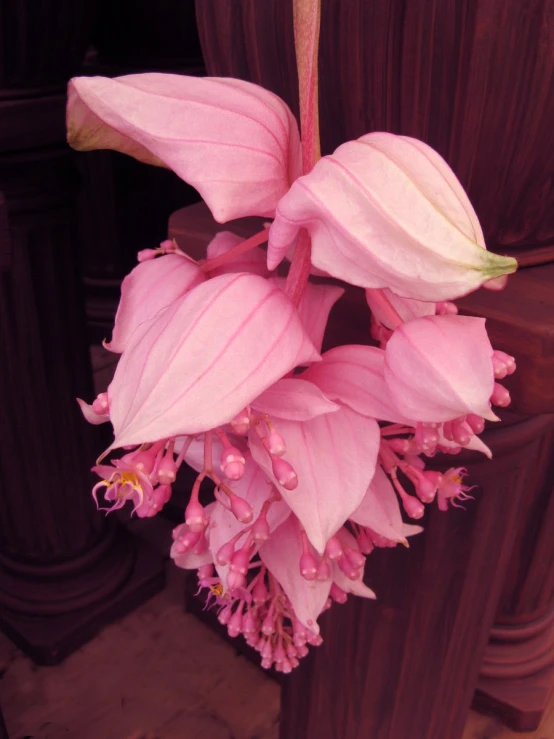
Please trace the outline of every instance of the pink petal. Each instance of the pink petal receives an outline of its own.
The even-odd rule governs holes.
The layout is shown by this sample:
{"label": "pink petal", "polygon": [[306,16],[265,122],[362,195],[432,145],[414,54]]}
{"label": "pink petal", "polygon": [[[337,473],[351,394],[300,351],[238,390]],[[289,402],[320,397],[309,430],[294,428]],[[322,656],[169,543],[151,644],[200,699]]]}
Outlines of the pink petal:
{"label": "pink petal", "polygon": [[[469,443],[464,446],[465,449],[481,452],[491,460],[493,455],[491,450],[477,435],[473,435],[470,440]],[[439,444],[444,447],[451,448],[459,448],[459,444],[456,442],[447,440],[439,430]]]}
{"label": "pink petal", "polygon": [[133,342],[138,339],[139,334],[132,335],[140,326],[142,331],[148,329],[148,321],[192,288],[204,281],[204,275],[196,263],[183,256],[176,254],[170,254],[138,264],[122,281],[121,297],[116,316],[111,342],[105,344],[106,348],[117,353],[122,353],[133,335]]}
{"label": "pink petal", "polygon": [[404,324],[394,332],[386,346],[384,376],[393,402],[400,412],[411,418],[424,422],[442,422],[472,413],[494,420],[496,416],[491,412],[489,400],[494,387],[494,374],[492,360],[493,351],[485,328],[485,319],[458,315],[445,315],[419,318]]}
{"label": "pink petal", "polygon": [[[258,247],[254,247],[247,252],[236,257],[227,263],[209,271],[210,278],[221,274],[245,272],[253,274],[257,274],[266,278],[269,274],[267,267],[265,251]],[[227,253],[231,249],[246,240],[229,231],[220,231],[209,243],[207,249],[207,258],[212,259]]]}
{"label": "pink petal", "polygon": [[176,550],[177,542],[174,542],[171,547],[170,556],[177,567],[184,569],[197,569],[202,566],[213,562],[213,557],[210,548],[200,554],[197,554],[190,550],[184,553],[178,553]]}
{"label": "pink petal", "polygon": [[79,405],[82,413],[85,419],[88,422],[93,425],[98,425],[106,422],[110,420],[110,416],[107,414],[99,414],[94,411],[92,405],[87,403],[83,400],[77,397],[76,399]]}
{"label": "pink petal", "polygon": [[474,212],[446,162],[422,142],[386,133],[373,133],[342,145],[332,155],[321,159],[309,174],[298,179],[278,204],[275,220],[270,229],[267,266],[273,270],[296,239],[300,228],[306,228],[312,239],[312,262],[318,268],[344,281],[366,288],[389,288],[401,296],[426,301],[448,300],[467,294],[492,278],[515,271],[517,264],[514,259],[494,255],[483,248],[482,235]]}
{"label": "pink petal", "polygon": [[376,469],[375,474],[359,507],[351,514],[350,519],[356,523],[369,528],[376,533],[390,540],[400,542],[405,540],[404,526],[397,496],[391,483],[379,464]]}
{"label": "pink petal", "polygon": [[67,121],[69,144],[78,150],[113,149],[130,155],[144,162],[170,168],[180,177],[197,189],[218,222],[253,215],[272,217],[277,203],[301,171],[301,156],[297,124],[288,107],[279,97],[256,85],[237,79],[201,78],[170,74],[148,73],[113,78],[93,77],[76,77],[69,83]]}
{"label": "pink petal", "polygon": [[343,403],[364,416],[400,423],[412,423],[402,415],[393,403],[389,389],[384,380],[384,363],[385,355],[383,350],[373,347],[358,345],[345,345],[330,350],[324,354],[321,362],[313,365],[301,375],[302,379],[308,380],[318,386],[328,398]]}
{"label": "pink petal", "polygon": [[295,378],[286,378],[280,380],[260,395],[252,404],[253,409],[263,414],[267,414],[271,417],[281,418],[296,421],[307,421],[320,415],[339,410],[340,406],[328,399],[316,385],[303,379]]}
{"label": "pink petal", "polygon": [[302,624],[317,634],[319,630],[317,619],[323,609],[330,590],[331,580],[323,581],[308,581],[300,575],[299,563],[302,552],[301,535],[297,520],[291,515],[272,535],[269,540],[260,547],[259,553],[260,557],[272,575],[277,579],[291,603],[298,619]]}
{"label": "pink petal", "polygon": [[377,597],[374,591],[364,584],[363,579],[363,571],[360,576],[360,577],[355,580],[351,580],[342,572],[337,564],[333,562],[332,567],[332,580],[344,591],[360,597],[371,599],[376,599]]}
{"label": "pink petal", "polygon": [[273,478],[270,460],[256,434],[252,432],[249,439],[251,451],[254,459],[274,481],[282,496],[299,519],[310,541],[317,551],[322,553],[329,538],[335,534],[360,504],[374,473],[380,437],[377,423],[344,407],[338,411],[303,422],[280,420],[279,431],[288,447],[284,459],[292,465],[298,477],[298,486],[292,491],[285,489]]}
{"label": "pink petal", "polygon": [[[324,334],[331,309],[344,293],[344,289],[333,285],[317,285],[308,283],[298,309],[301,320],[312,342],[318,351],[321,351]],[[284,290],[286,281],[284,278],[275,277],[270,280]]]}
{"label": "pink petal", "polygon": [[198,286],[152,320],[148,329],[122,356],[109,389],[110,414],[116,437],[114,446],[123,446],[182,435],[197,434],[228,422],[267,388],[300,363],[319,360],[319,356],[305,334],[294,306],[283,292],[259,276],[245,274],[228,274],[214,278]]}
{"label": "pink petal", "polygon": [[423,526],[403,523],[403,533],[406,538],[412,536],[422,533],[424,530]]}
{"label": "pink petal", "polygon": [[[428,315],[435,315],[436,311],[436,303],[416,300],[409,298],[403,298],[397,295],[385,287],[382,291],[398,314],[404,322]],[[366,292],[366,299],[370,309],[375,319],[380,323],[390,329],[394,329],[390,322],[381,310],[379,302],[374,299],[375,292],[369,288]]]}

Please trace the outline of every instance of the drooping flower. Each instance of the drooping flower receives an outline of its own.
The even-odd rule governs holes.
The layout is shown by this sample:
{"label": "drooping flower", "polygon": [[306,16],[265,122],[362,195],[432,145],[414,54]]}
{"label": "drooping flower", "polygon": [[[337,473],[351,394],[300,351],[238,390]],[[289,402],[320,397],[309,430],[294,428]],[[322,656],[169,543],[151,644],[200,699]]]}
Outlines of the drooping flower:
{"label": "drooping flower", "polygon": [[[320,10],[318,0],[294,0],[294,24],[299,72],[302,148],[295,120],[283,100],[258,86],[238,80],[151,74],[114,78],[77,78],[69,84],[68,139],[77,150],[107,148],[122,151],[142,161],[169,168],[198,189],[218,222],[253,214],[275,219],[269,228],[245,240],[223,231],[208,245],[207,259],[195,264],[170,240],[139,253],[139,264],[123,282],[121,303],[109,349],[122,353],[112,385],[91,404],[78,401],[90,423],[112,422],[116,438],[109,451],[125,446],[123,458],[93,468],[102,478],[92,492],[117,510],[130,501],[137,516],[151,517],[169,500],[172,485],[185,461],[198,472],[182,522],[174,531],[171,555],[178,566],[198,569],[199,584],[231,636],[241,635],[262,657],[262,666],[289,673],[312,645],[322,643],[317,617],[334,602],[343,603],[349,594],[372,599],[376,594],[364,583],[366,558],[375,548],[408,545],[407,539],[423,529],[402,519],[421,520],[427,505],[436,501],[441,511],[469,497],[461,466],[442,472],[427,468],[426,459],[440,453],[456,454],[463,447],[491,453],[478,437],[494,406],[508,405],[510,393],[496,382],[515,371],[515,359],[491,348],[482,319],[460,317],[450,300],[482,285],[498,289],[516,262],[487,252],[478,220],[459,182],[441,157],[420,141],[373,132],[320,160],[317,91],[317,56]],[[382,347],[349,345],[320,354],[328,316],[344,288],[310,281],[314,265],[322,273],[366,288],[374,335]],[[269,275],[287,251],[292,261],[286,278]],[[206,479],[214,484],[213,501],[205,506],[199,490]],[[259,246],[269,239],[267,255]]]}

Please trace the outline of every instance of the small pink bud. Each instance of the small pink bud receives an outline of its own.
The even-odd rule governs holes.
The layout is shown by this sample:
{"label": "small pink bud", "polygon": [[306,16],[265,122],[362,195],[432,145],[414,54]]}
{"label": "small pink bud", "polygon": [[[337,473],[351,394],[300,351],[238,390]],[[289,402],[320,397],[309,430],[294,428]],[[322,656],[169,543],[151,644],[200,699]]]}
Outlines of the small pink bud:
{"label": "small pink bud", "polygon": [[286,452],[286,445],[284,440],[282,436],[276,431],[272,430],[269,434],[267,438],[267,445],[266,447],[270,454],[279,457],[283,456]]}
{"label": "small pink bud", "polygon": [[355,567],[349,559],[344,555],[338,562],[338,566],[348,579],[357,580],[360,576],[360,568]]}
{"label": "small pink bud", "polygon": [[321,635],[320,634],[316,634],[313,632],[308,632],[308,635],[307,640],[310,645],[315,646],[319,646],[323,643],[323,639]]}
{"label": "small pink bud", "polygon": [[479,434],[483,431],[485,426],[485,422],[483,418],[475,414],[469,414],[466,418],[466,422],[470,427],[474,434]]}
{"label": "small pink bud", "polygon": [[168,452],[159,463],[157,471],[157,475],[159,482],[165,485],[170,485],[175,481],[177,473],[177,467],[173,458],[173,455]]}
{"label": "small pink bud", "polygon": [[219,549],[216,554],[216,561],[219,565],[224,566],[229,565],[235,553],[234,544],[232,540],[222,545]]}
{"label": "small pink bud", "polygon": [[246,584],[246,580],[245,576],[237,572],[233,571],[229,571],[227,575],[227,585],[230,591],[234,591],[238,589],[243,588]]}
{"label": "small pink bud", "polygon": [[274,659],[276,663],[280,663],[284,661],[286,658],[286,654],[282,644],[282,642],[279,642],[275,648],[274,651]]}
{"label": "small pink bud", "polygon": [[259,629],[259,623],[258,619],[254,618],[251,610],[248,610],[243,619],[242,630],[245,635],[253,635],[258,633]]}
{"label": "small pink bud", "polygon": [[357,542],[361,552],[366,555],[370,554],[374,550],[374,545],[366,530],[364,529],[360,529],[357,539]]}
{"label": "small pink bud", "polygon": [[205,553],[208,549],[208,542],[206,536],[203,534],[201,534],[198,541],[195,545],[191,551],[195,554],[198,555]]}
{"label": "small pink bud", "polygon": [[331,586],[330,593],[331,598],[337,603],[344,604],[347,600],[347,593],[341,588],[333,582]]}
{"label": "small pink bud", "polygon": [[231,607],[227,606],[220,611],[218,615],[218,621],[223,625],[227,625],[231,619],[232,613]]}
{"label": "small pink bud", "polygon": [[252,534],[255,541],[260,543],[264,542],[268,540],[270,536],[270,532],[269,525],[265,516],[260,516],[255,522],[252,529]]}
{"label": "small pink bud", "polygon": [[289,642],[286,647],[286,654],[289,659],[295,658],[297,655],[297,650],[293,644]]}
{"label": "small pink bud", "polygon": [[261,632],[267,636],[271,636],[275,631],[275,621],[272,610],[270,610],[265,617],[261,627]]}
{"label": "small pink bud", "polygon": [[422,518],[424,514],[424,505],[416,498],[407,494],[406,496],[402,498],[403,507],[406,512],[411,518],[418,519]]}
{"label": "small pink bud", "polygon": [[277,480],[279,484],[288,490],[294,490],[298,484],[298,479],[296,473],[291,465],[285,460],[279,457],[271,457],[273,474]]}
{"label": "small pink bud", "polygon": [[107,393],[100,393],[97,397],[92,404],[92,408],[94,412],[100,415],[107,414],[109,409],[108,398]]}
{"label": "small pink bud", "polygon": [[263,605],[267,600],[268,596],[268,592],[264,582],[263,578],[259,577],[252,591],[253,600],[255,605]]}
{"label": "small pink bud", "polygon": [[260,654],[266,659],[270,659],[272,664],[273,660],[273,649],[269,640],[265,640],[260,650]]}
{"label": "small pink bud", "polygon": [[182,535],[175,541],[174,547],[176,554],[183,554],[187,552],[193,548],[196,544],[200,538],[200,533],[195,532],[191,531],[188,531]]}
{"label": "small pink bud", "polygon": [[230,498],[230,505],[232,513],[239,522],[246,524],[250,523],[253,518],[253,509],[247,501],[234,494]]}
{"label": "small pink bud", "polygon": [[452,423],[450,422],[445,422],[443,425],[443,434],[446,440],[451,442],[454,441]]}
{"label": "small pink bud", "polygon": [[329,579],[331,575],[330,568],[328,563],[325,559],[321,559],[318,565],[317,570],[317,581],[325,581]]}
{"label": "small pink bud", "polygon": [[262,659],[260,664],[263,669],[271,669],[272,665],[272,660],[268,658],[263,658],[265,659]]}
{"label": "small pink bud", "polygon": [[514,358],[506,353],[501,351],[495,350],[492,357],[494,372],[496,379],[502,379],[511,374],[516,370],[516,363]]}
{"label": "small pink bud", "polygon": [[244,436],[247,435],[250,429],[250,417],[248,409],[245,409],[235,416],[235,418],[231,420],[230,424],[234,432],[238,435]]}
{"label": "small pink bud", "polygon": [[365,566],[366,561],[364,555],[359,551],[351,547],[346,546],[344,549],[344,553],[355,569],[359,569]]}
{"label": "small pink bud", "polygon": [[493,392],[491,396],[491,403],[497,406],[501,407],[505,407],[509,405],[511,401],[510,394],[508,390],[498,383],[495,382]]}
{"label": "small pink bud", "polygon": [[313,555],[309,552],[305,552],[300,558],[299,565],[300,573],[306,580],[311,581],[317,579],[317,562]]}
{"label": "small pink bud", "polygon": [[290,661],[289,660],[285,658],[281,663],[279,663],[280,667],[280,671],[281,671],[285,674],[289,674],[292,670],[292,666]]}
{"label": "small pink bud", "polygon": [[230,566],[230,571],[243,575],[247,574],[250,561],[250,554],[246,551],[244,549],[240,549],[234,553],[231,559]]}
{"label": "small pink bud", "polygon": [[242,630],[243,620],[242,611],[239,607],[232,615],[227,625],[228,635],[233,638],[238,636]]}
{"label": "small pink bud", "polygon": [[429,503],[433,501],[436,495],[437,489],[442,477],[441,473],[436,471],[427,471],[422,473],[416,484],[415,483],[416,492],[421,501],[425,503]]}
{"label": "small pink bud", "polygon": [[300,658],[307,656],[309,652],[308,647],[304,644],[300,645],[300,646],[296,645],[296,641],[295,644],[297,652],[297,656]]}
{"label": "small pink bud", "polygon": [[153,260],[157,255],[159,253],[158,250],[152,249],[142,249],[137,254],[137,262],[143,262]]}
{"label": "small pink bud", "polygon": [[244,475],[245,469],[246,461],[239,449],[231,445],[227,445],[222,452],[221,465],[221,469],[227,478],[233,480],[239,480]]}
{"label": "small pink bud", "polygon": [[141,472],[146,475],[150,475],[154,468],[156,459],[157,449],[153,447],[149,450],[130,454],[123,457],[122,461],[132,465],[136,470]]}
{"label": "small pink bud", "polygon": [[418,423],[416,427],[415,440],[418,448],[427,451],[435,448],[439,440],[438,430],[429,424]]}
{"label": "small pink bud", "polygon": [[210,563],[202,566],[198,568],[197,573],[199,579],[206,579],[210,578],[214,576],[214,566]]}
{"label": "small pink bud", "polygon": [[185,522],[191,531],[199,533],[205,530],[208,523],[203,506],[196,500],[191,500],[188,504],[185,510]]}
{"label": "small pink bud", "polygon": [[473,432],[470,426],[466,422],[458,423],[452,423],[453,436],[454,442],[462,446],[466,446],[471,440],[473,436]]}
{"label": "small pink bud", "polygon": [[185,523],[183,523],[173,529],[172,532],[172,537],[174,541],[181,537],[183,535],[188,531],[188,528]]}
{"label": "small pink bud", "polygon": [[458,314],[458,309],[456,305],[452,302],[448,301],[441,301],[436,304],[436,315],[454,315]]}
{"label": "small pink bud", "polygon": [[294,619],[293,624],[293,642],[299,652],[298,648],[306,644],[307,632],[304,626],[296,619]]}
{"label": "small pink bud", "polygon": [[333,536],[328,541],[325,549],[325,553],[331,561],[336,561],[340,559],[343,555],[343,550],[340,542],[337,537]]}

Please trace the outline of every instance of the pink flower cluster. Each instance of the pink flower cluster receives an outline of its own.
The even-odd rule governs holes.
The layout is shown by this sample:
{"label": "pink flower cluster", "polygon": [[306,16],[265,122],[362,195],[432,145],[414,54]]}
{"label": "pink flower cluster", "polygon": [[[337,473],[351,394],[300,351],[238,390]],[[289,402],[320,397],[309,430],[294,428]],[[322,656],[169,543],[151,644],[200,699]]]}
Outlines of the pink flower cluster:
{"label": "pink flower cluster", "polygon": [[[170,240],[139,253],[139,263],[125,279],[109,350],[122,354],[111,386],[90,405],[79,400],[86,419],[93,423],[112,422],[115,439],[106,453],[124,448],[124,456],[94,468],[101,480],[92,491],[99,506],[114,511],[130,501],[137,516],[152,517],[166,504],[182,463],[198,470],[182,524],[175,529],[171,555],[178,567],[198,569],[199,581],[232,637],[241,634],[261,654],[262,666],[290,673],[309,646],[321,643],[317,617],[334,601],[343,603],[349,595],[376,597],[364,581],[367,556],[376,548],[395,546],[423,529],[415,523],[434,500],[442,511],[470,497],[465,468],[427,469],[427,461],[438,453],[456,455],[463,447],[491,454],[479,437],[486,420],[498,420],[491,406],[507,406],[511,397],[498,381],[515,371],[515,359],[491,347],[483,319],[458,315],[453,300],[481,286],[499,289],[516,262],[487,252],[477,217],[455,175],[438,154],[420,141],[385,133],[371,133],[318,160],[314,126],[303,125],[304,158],[296,121],[283,101],[266,90],[240,80],[146,74],[115,78],[77,78],[70,83],[68,113],[69,143],[81,150],[104,148],[120,150],[150,164],[169,167],[197,189],[219,222],[253,214],[272,220],[268,228],[246,240],[222,231],[209,245],[205,261],[195,262]],[[367,343],[321,350],[329,313],[344,291],[341,282],[364,288],[369,306]],[[207,505],[200,498],[200,485],[206,477],[214,483],[214,500]]]}

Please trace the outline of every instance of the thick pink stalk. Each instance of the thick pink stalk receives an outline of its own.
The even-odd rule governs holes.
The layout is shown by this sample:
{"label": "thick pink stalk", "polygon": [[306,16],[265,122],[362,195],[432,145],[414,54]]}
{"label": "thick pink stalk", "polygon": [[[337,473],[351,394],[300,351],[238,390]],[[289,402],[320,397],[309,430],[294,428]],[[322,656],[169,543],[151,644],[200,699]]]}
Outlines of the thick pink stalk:
{"label": "thick pink stalk", "polygon": [[318,58],[320,23],[321,7],[321,0],[294,0],[293,4],[295,44],[299,85],[300,111],[302,150],[303,174],[309,173],[321,155],[320,148],[318,102]]}
{"label": "thick pink stalk", "polygon": [[307,284],[311,269],[311,240],[306,230],[302,229],[299,236],[295,252],[287,278],[286,287],[286,292],[295,306],[298,307],[302,299]]}
{"label": "thick pink stalk", "polygon": [[[319,128],[318,93],[318,59],[321,7],[321,0],[293,0],[295,46],[299,85],[300,113],[303,175],[309,173],[321,156]],[[311,267],[311,241],[306,231],[302,230],[300,234],[287,280],[286,291],[295,305],[298,306],[307,283]]]}

